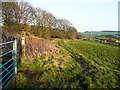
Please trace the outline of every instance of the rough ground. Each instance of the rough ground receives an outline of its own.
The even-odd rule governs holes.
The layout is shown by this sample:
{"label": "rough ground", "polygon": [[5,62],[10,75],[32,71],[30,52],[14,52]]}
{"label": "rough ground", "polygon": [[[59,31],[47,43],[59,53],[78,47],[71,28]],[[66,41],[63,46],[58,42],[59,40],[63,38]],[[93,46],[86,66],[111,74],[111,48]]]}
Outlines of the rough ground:
{"label": "rough ground", "polygon": [[[29,33],[27,33],[25,37],[25,59],[33,60],[36,56],[40,56],[42,54],[47,54],[49,52],[53,52],[55,49],[54,45],[51,43],[55,40],[51,39],[43,39],[36,37]],[[17,39],[18,57],[20,59],[22,54],[21,51],[22,53],[21,39],[22,35],[17,33],[12,33],[3,31],[2,34],[2,39],[1,37],[2,40],[0,41],[4,42],[11,41],[15,39],[16,37]],[[8,46],[8,47],[12,49],[12,46]]]}

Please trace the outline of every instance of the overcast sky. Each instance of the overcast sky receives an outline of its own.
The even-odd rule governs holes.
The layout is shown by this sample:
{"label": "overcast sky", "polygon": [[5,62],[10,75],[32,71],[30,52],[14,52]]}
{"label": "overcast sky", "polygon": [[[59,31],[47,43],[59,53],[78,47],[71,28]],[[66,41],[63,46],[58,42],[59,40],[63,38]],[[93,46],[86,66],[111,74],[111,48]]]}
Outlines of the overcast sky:
{"label": "overcast sky", "polygon": [[40,8],[45,10],[51,13],[57,17],[60,18],[64,18],[68,20],[72,23],[73,23],[74,27],[76,27],[79,32],[89,31],[93,31],[110,30],[118,30],[118,1],[120,0],[26,0],[34,7],[40,7]]}

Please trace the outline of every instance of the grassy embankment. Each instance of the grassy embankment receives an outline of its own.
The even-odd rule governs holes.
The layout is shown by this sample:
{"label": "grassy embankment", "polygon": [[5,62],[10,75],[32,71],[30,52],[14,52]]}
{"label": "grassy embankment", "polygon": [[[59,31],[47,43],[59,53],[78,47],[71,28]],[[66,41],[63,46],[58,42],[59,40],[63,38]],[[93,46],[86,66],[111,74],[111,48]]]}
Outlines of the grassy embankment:
{"label": "grassy embankment", "polygon": [[[57,40],[56,42],[55,40],[56,51],[52,52],[50,52],[46,55],[41,55],[40,57],[36,57],[36,59],[32,61],[28,60],[25,60],[25,63],[18,66],[18,73],[16,77],[16,83],[13,87],[15,86],[17,88],[27,88],[25,87],[34,88],[44,88],[48,87],[63,88],[80,88],[84,89],[89,88],[113,88],[118,87],[120,86],[119,82],[120,84],[120,71],[119,67],[120,63],[120,59],[118,57],[118,47],[117,47],[106,45],[90,42],[85,41],[81,41],[65,40],[66,41],[61,40]],[[9,85],[12,86],[12,85],[12,83]]]}

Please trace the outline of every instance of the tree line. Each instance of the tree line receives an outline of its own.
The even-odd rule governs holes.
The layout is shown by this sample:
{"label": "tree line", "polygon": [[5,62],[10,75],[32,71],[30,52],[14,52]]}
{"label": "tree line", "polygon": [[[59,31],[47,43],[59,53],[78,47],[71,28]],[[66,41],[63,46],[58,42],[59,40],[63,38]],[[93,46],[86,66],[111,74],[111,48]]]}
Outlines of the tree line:
{"label": "tree line", "polygon": [[16,32],[21,33],[21,31],[29,32],[30,33],[41,38],[62,38],[75,39],[76,35],[77,34],[78,34],[77,30],[73,25],[73,24],[66,19],[61,19],[56,17],[51,13],[44,10],[40,8],[36,8],[32,7],[29,3],[25,1],[20,1],[22,2],[15,1],[17,2],[2,2],[2,16],[3,29],[10,32]]}

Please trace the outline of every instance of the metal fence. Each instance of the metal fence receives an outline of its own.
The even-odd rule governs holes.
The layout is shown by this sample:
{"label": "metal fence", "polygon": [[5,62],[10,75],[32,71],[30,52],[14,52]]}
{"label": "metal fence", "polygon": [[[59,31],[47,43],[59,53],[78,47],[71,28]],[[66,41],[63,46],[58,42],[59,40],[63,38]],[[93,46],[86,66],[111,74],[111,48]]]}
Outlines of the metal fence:
{"label": "metal fence", "polygon": [[[17,58],[17,39],[13,40],[15,41],[4,42],[6,43],[0,43],[1,50],[0,51],[1,52],[0,59],[0,63],[1,61],[0,66],[0,77],[1,75],[0,82],[0,89],[7,87],[10,80],[12,76],[16,74],[17,72],[17,60],[16,62]],[[13,46],[12,50],[8,51],[4,53],[3,52],[2,46],[6,45],[10,45],[8,44],[12,44],[12,48]],[[4,61],[3,57],[7,57],[8,54],[12,55],[9,57],[13,57],[11,58],[10,58],[4,62]]]}

